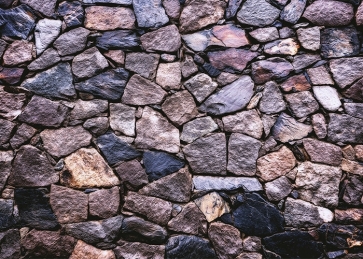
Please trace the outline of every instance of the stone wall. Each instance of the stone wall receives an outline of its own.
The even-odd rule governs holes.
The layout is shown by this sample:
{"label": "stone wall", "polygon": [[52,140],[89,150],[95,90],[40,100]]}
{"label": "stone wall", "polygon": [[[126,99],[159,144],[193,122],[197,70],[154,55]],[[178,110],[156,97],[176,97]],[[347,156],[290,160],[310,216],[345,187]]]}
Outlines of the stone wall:
{"label": "stone wall", "polygon": [[120,259],[188,259],[335,258],[363,258],[363,68],[362,43],[363,7],[358,0],[88,0],[79,1],[35,0],[0,0],[0,234],[0,259],[21,258]]}

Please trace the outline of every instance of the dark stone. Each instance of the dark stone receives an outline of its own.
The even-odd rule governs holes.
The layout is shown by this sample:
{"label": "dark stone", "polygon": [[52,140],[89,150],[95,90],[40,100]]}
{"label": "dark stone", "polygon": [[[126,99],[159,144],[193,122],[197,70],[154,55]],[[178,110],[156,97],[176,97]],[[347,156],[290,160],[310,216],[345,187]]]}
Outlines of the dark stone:
{"label": "dark stone", "polygon": [[290,72],[294,70],[294,69],[290,62],[282,58],[276,57],[272,58],[271,58],[264,60],[259,61],[252,63],[252,76],[256,84],[262,84],[273,79],[279,79],[288,76]]}
{"label": "dark stone", "polygon": [[122,68],[117,68],[100,74],[96,76],[79,83],[75,84],[75,88],[79,91],[89,93],[93,95],[102,99],[112,100],[116,100],[120,99],[123,93],[129,76],[129,72]]}
{"label": "dark stone", "polygon": [[139,27],[148,28],[157,28],[162,26],[168,22],[169,20],[168,16],[167,16],[161,0],[133,0],[133,6],[138,25]]}
{"label": "dark stone", "polygon": [[360,43],[357,30],[353,27],[347,27],[343,28],[327,28],[321,31],[321,53],[324,58],[329,58],[346,57],[358,55],[360,51]]}
{"label": "dark stone", "polygon": [[15,203],[17,204],[19,212],[19,220],[18,225],[21,227],[29,227],[37,229],[53,229],[58,227],[59,225],[49,203],[49,197],[45,189],[15,189],[14,195]]}
{"label": "dark stone", "polygon": [[280,18],[285,21],[293,24],[297,23],[301,16],[305,8],[305,6],[307,1],[305,0],[293,0],[287,5],[286,5],[280,15]]}
{"label": "dark stone", "polygon": [[15,119],[21,112],[23,107],[26,100],[26,95],[23,93],[18,93],[20,94],[6,92],[4,86],[0,86],[0,102],[1,106],[0,113],[0,117],[11,120]]}
{"label": "dark stone", "polygon": [[0,8],[8,8],[10,7],[14,0],[0,0]]}
{"label": "dark stone", "polygon": [[140,162],[135,159],[135,160],[128,161],[123,163],[115,168],[116,172],[121,180],[122,183],[125,184],[128,189],[135,190],[148,183],[148,178],[144,168],[141,166]]}
{"label": "dark stone", "polygon": [[63,19],[68,28],[79,26],[83,24],[84,15],[84,11],[81,3],[77,1],[71,1],[73,2],[66,1],[59,3],[58,9],[58,13]]}
{"label": "dark stone", "polygon": [[0,145],[2,145],[8,142],[11,137],[13,130],[16,125],[16,124],[7,120],[0,119]]}
{"label": "dark stone", "polygon": [[239,8],[242,2],[242,0],[229,0],[228,3],[228,5],[225,13],[225,17],[226,19],[230,19],[234,17],[236,15],[237,11]]}
{"label": "dark stone", "polygon": [[143,34],[140,38],[143,49],[149,52],[161,51],[162,52],[173,52],[178,51],[181,45],[181,38],[178,29],[175,25],[170,25],[161,28],[155,31],[150,32]]}
{"label": "dark stone", "polygon": [[221,73],[221,71],[216,68],[209,63],[208,64],[207,62],[202,65],[203,70],[210,76],[212,77],[216,77],[220,75]]}
{"label": "dark stone", "polygon": [[[0,230],[6,229],[10,227],[15,224],[15,219],[13,215],[14,205],[14,201],[10,199],[0,199]],[[1,237],[0,239],[1,241]],[[1,245],[0,247],[1,249]]]}
{"label": "dark stone", "polygon": [[20,0],[20,3],[25,4],[29,6],[35,10],[39,12],[43,15],[48,16],[52,16],[54,13],[57,0]]}
{"label": "dark stone", "polygon": [[12,166],[13,155],[13,151],[1,151],[0,154],[0,192],[2,192],[4,188],[8,178],[11,172]]}
{"label": "dark stone", "polygon": [[131,30],[115,30],[113,31],[107,31],[102,34],[102,36],[98,37],[97,36],[96,43],[97,47],[98,47],[105,50],[112,49],[120,49],[127,50],[131,49],[136,48],[138,47],[140,43],[140,39],[139,38],[135,32]]}
{"label": "dark stone", "polygon": [[324,250],[322,242],[316,242],[312,236],[309,233],[300,231],[291,231],[272,235],[274,236],[267,237],[263,239],[264,248],[275,253],[279,255],[283,258],[319,258],[323,257]]}
{"label": "dark stone", "polygon": [[184,167],[184,162],[177,158],[164,152],[154,151],[147,151],[149,152],[144,152],[143,157],[143,161],[146,171],[148,175],[149,181],[153,181],[175,172]]}
{"label": "dark stone", "polygon": [[0,80],[4,81],[6,83],[13,85],[19,83],[24,71],[24,69],[22,68],[0,68]]}
{"label": "dark stone", "polygon": [[351,205],[355,205],[356,206],[360,205],[361,198],[363,195],[363,181],[358,178],[358,176],[353,175],[349,180],[345,188],[343,196],[343,200],[347,203]]}
{"label": "dark stone", "polygon": [[200,238],[200,237],[184,235],[177,235],[179,236],[174,236],[168,239],[166,246],[166,259],[192,259],[196,258],[201,259],[216,259],[218,258],[210,243],[207,239]]}
{"label": "dark stone", "polygon": [[328,140],[332,142],[352,143],[357,144],[363,144],[363,120],[358,118],[353,117],[345,114],[338,114],[330,113],[330,120],[328,126]]}
{"label": "dark stone", "polygon": [[0,252],[1,250],[0,258],[3,259],[15,259],[20,258],[21,254],[21,248],[20,239],[21,239],[19,230],[15,229],[11,229],[7,231],[0,233]]}
{"label": "dark stone", "polygon": [[112,165],[117,163],[121,161],[130,160],[140,156],[142,154],[141,153],[133,148],[128,144],[120,139],[113,133],[110,131],[105,134],[97,138],[97,144],[100,149],[102,153],[106,158],[107,162]]}

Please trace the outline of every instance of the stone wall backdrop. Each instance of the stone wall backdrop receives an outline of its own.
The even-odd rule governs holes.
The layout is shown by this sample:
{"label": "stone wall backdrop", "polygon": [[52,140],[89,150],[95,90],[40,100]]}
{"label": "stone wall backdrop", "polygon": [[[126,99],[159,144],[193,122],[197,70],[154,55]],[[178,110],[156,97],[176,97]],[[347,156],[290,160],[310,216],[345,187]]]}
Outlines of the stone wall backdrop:
{"label": "stone wall backdrop", "polygon": [[86,0],[79,1],[37,0],[0,0],[0,259],[32,258],[37,259],[234,259],[328,258],[363,259],[363,69],[363,3],[359,0]]}

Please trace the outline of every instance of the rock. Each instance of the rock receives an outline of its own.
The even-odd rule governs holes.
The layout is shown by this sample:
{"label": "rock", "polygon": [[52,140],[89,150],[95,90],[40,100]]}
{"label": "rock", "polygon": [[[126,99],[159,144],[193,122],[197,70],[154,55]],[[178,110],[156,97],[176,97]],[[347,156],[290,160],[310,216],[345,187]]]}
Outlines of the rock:
{"label": "rock", "polygon": [[304,74],[300,74],[298,75],[292,76],[290,77],[280,85],[281,89],[285,92],[291,92],[289,91],[298,92],[306,91],[310,90],[311,86],[309,82],[307,80]]}
{"label": "rock", "polygon": [[314,98],[312,94],[308,91],[303,91],[298,93],[286,94],[285,97],[286,101],[290,110],[295,117],[300,118],[304,117],[316,112],[319,108],[319,104],[318,103]]}
{"label": "rock", "polygon": [[112,100],[119,100],[124,92],[125,87],[129,76],[129,72],[122,68],[116,68],[118,69],[109,70],[96,76],[76,84],[75,87],[78,91],[89,93],[95,96],[103,99]]}
{"label": "rock", "polygon": [[59,223],[63,224],[70,223],[85,221],[87,220],[88,212],[88,195],[80,191],[75,190],[61,186],[55,185],[54,184],[51,186],[50,197],[50,203]]}
{"label": "rock", "polygon": [[286,109],[286,107],[281,91],[280,91],[278,86],[275,82],[271,81],[265,84],[264,89],[262,93],[262,98],[260,99],[259,106],[259,110],[262,112],[267,114],[278,113]]}
{"label": "rock", "polygon": [[156,197],[174,202],[188,202],[190,199],[192,188],[192,178],[187,168],[183,168],[177,172],[166,176],[149,184],[142,188],[139,192],[140,194],[145,195]]}
{"label": "rock", "polygon": [[0,230],[3,230],[13,226],[16,222],[13,214],[15,214],[14,211],[14,201],[10,199],[0,199],[0,204],[1,208],[0,213],[1,217],[0,226]]}
{"label": "rock", "polygon": [[334,214],[330,210],[323,207],[316,206],[308,202],[302,200],[296,199],[296,200],[288,197],[285,204],[285,209],[284,216],[285,214],[286,225],[299,228],[306,227],[315,227],[327,222],[331,222],[334,218]]}
{"label": "rock", "polygon": [[124,93],[122,97],[122,103],[126,104],[135,105],[140,105],[157,104],[161,103],[167,94],[160,86],[156,84],[151,81],[140,76],[141,75],[134,74],[128,82],[125,89]]}
{"label": "rock", "polygon": [[97,47],[98,47],[105,50],[117,48],[126,49],[130,49],[138,47],[140,43],[140,41],[139,37],[134,31],[130,30],[115,30],[113,31],[107,31],[102,34],[102,36],[98,37],[97,36],[96,43]]}
{"label": "rock", "polygon": [[167,233],[166,229],[160,226],[144,220],[141,218],[133,216],[134,217],[125,218],[122,223],[122,228],[121,233],[123,234],[123,238],[129,241],[140,241],[145,242],[151,244],[159,245],[164,244],[167,238]]}
{"label": "rock", "polygon": [[135,25],[135,15],[132,9],[123,7],[94,6],[90,6],[85,9],[85,18],[84,25],[87,29],[104,31],[118,29],[133,29]]}
{"label": "rock", "polygon": [[17,224],[20,227],[24,227],[24,226],[37,229],[53,229],[59,227],[56,217],[53,212],[49,203],[49,197],[45,189],[14,189],[14,199],[18,209],[19,221]]}
{"label": "rock", "polygon": [[232,1],[228,1],[228,5],[226,10],[225,17],[226,19],[230,19],[234,17],[236,15],[237,11],[239,8],[242,2],[242,0],[230,0]]}
{"label": "rock", "polygon": [[143,153],[143,163],[145,167],[146,172],[150,181],[158,180],[163,177],[171,174],[175,172],[184,167],[185,163],[179,159],[164,152],[152,151],[148,151]]}
{"label": "rock", "polygon": [[134,257],[143,258],[164,259],[165,250],[165,246],[163,245],[151,245],[143,243],[135,242],[129,242],[121,240],[120,239],[117,243],[118,246],[113,250],[117,258],[130,258]]}
{"label": "rock", "polygon": [[180,16],[181,8],[181,3],[177,0],[163,0],[162,3],[162,4],[165,9],[166,14],[168,15],[170,19],[174,20],[178,20],[179,16]]}
{"label": "rock", "polygon": [[247,192],[251,192],[260,191],[263,189],[261,184],[257,178],[247,177],[226,177],[204,176],[193,176],[193,182],[194,188],[199,191],[209,191],[213,190],[220,191],[226,191],[238,189],[243,188]]}
{"label": "rock", "polygon": [[133,6],[135,13],[137,21],[139,27],[146,28],[157,28],[162,26],[167,23],[168,23],[169,20],[164,8],[161,0],[154,1],[148,0],[137,0],[133,1]]}
{"label": "rock", "polygon": [[344,210],[340,210],[336,209],[334,215],[335,215],[335,219],[337,223],[348,224],[362,224],[363,220],[363,215],[362,217],[363,209],[355,208],[351,208]]}
{"label": "rock", "polygon": [[14,66],[27,62],[32,61],[33,57],[33,51],[35,50],[33,42],[29,42],[24,40],[18,40],[20,41],[15,41],[8,46],[3,55],[3,62],[5,66]]}
{"label": "rock", "polygon": [[62,22],[59,20],[45,19],[41,19],[43,20],[39,20],[35,28],[35,43],[37,55],[40,55],[58,36],[60,34]]}
{"label": "rock", "polygon": [[81,3],[77,1],[70,2],[66,1],[64,1],[60,3],[58,7],[57,12],[63,19],[63,20],[68,28],[79,26],[83,24],[84,15],[84,11]]}
{"label": "rock", "polygon": [[[164,52],[168,52],[168,53],[177,51],[181,45],[181,38],[178,29],[175,25],[170,25],[161,28],[155,31],[150,32],[143,34],[140,38],[143,49],[148,52],[153,52],[157,51]],[[142,0],[145,1],[147,0]]]}
{"label": "rock", "polygon": [[116,65],[120,66],[125,64],[125,53],[121,50],[109,50],[103,53],[104,55],[105,56],[115,63],[116,63]]}
{"label": "rock", "polygon": [[156,83],[163,87],[163,88],[167,90],[174,89],[178,89],[180,88],[181,80],[181,67],[180,62],[175,62],[171,63],[160,63],[157,71],[156,78]]}
{"label": "rock", "polygon": [[0,119],[0,145],[6,144],[10,139],[12,135],[13,129],[15,128],[16,124],[12,122],[6,120]]}
{"label": "rock", "polygon": [[6,231],[5,231],[0,234],[0,248],[2,253],[2,257],[5,258],[19,258],[21,254],[20,238],[20,231],[15,229],[10,229]]}
{"label": "rock", "polygon": [[347,114],[358,118],[363,119],[363,105],[360,103],[344,103],[344,108]]}
{"label": "rock", "polygon": [[266,44],[264,47],[264,52],[270,55],[296,55],[300,47],[300,46],[295,39],[291,38],[286,38],[288,39],[283,39],[274,41]]}
{"label": "rock", "polygon": [[181,69],[182,75],[185,78],[189,77],[194,74],[198,72],[198,69],[194,62],[192,57],[186,54],[185,59],[182,63]]}
{"label": "rock", "polygon": [[343,171],[344,171],[358,175],[362,176],[363,174],[363,165],[362,167],[361,163],[353,161],[346,159],[343,158],[342,161],[341,167]]}
{"label": "rock", "polygon": [[122,183],[126,185],[128,189],[134,190],[148,183],[148,177],[145,171],[145,170],[137,160],[133,160],[122,163],[115,168],[116,172],[120,179]]}
{"label": "rock", "polygon": [[272,236],[264,238],[263,241],[266,249],[275,253],[282,257],[289,257],[302,258],[306,257],[317,258],[323,256],[324,250],[323,244],[320,242],[316,242],[312,236],[308,232],[296,231],[289,231],[281,233],[276,234]]}
{"label": "rock", "polygon": [[224,133],[216,133],[208,136],[202,137],[198,139],[190,144],[184,147],[183,151],[186,158],[190,166],[194,173],[199,174],[225,175],[227,163],[226,158],[227,154],[226,147],[226,141]]}
{"label": "rock", "polygon": [[363,132],[362,126],[363,120],[361,119],[355,118],[345,114],[336,114],[332,113],[329,114],[330,120],[328,126],[328,140],[331,142],[338,142],[349,143],[362,144],[363,140],[362,136]]}
{"label": "rock", "polygon": [[339,166],[342,160],[342,152],[340,147],[332,144],[321,141],[315,140],[316,139],[305,138],[303,141],[304,147],[308,154],[312,162],[322,163],[335,166]]}
{"label": "rock", "polygon": [[60,61],[61,60],[56,50],[52,48],[49,48],[43,52],[42,55],[29,64],[27,67],[30,71],[34,71],[46,69],[54,65]]}
{"label": "rock", "polygon": [[75,97],[76,93],[72,82],[73,80],[70,64],[66,63],[59,63],[59,64],[45,71],[38,73],[34,77],[24,80],[20,86],[27,89],[35,94],[43,96],[47,98],[71,99]]}
{"label": "rock", "polygon": [[47,186],[54,183],[58,182],[59,178],[58,172],[54,171],[53,167],[47,159],[45,154],[38,149],[32,146],[28,145],[23,145],[18,151],[13,162],[12,172],[8,180],[8,184],[18,187],[18,186],[25,187],[38,187]]}
{"label": "rock", "polygon": [[344,97],[345,97],[359,101],[363,100],[363,94],[362,90],[363,84],[363,79],[359,79],[357,82],[352,85],[352,86],[342,93]]}
{"label": "rock", "polygon": [[339,1],[327,0],[319,0],[311,4],[306,8],[302,18],[305,18],[311,22],[316,25],[323,26],[337,26],[348,25],[354,16],[354,12],[352,4],[344,3]]}
{"label": "rock", "polygon": [[74,106],[69,116],[71,121],[74,120],[82,120],[98,115],[103,112],[105,112],[108,108],[108,102],[104,100],[96,99],[85,101],[79,99],[74,102],[73,101]]}
{"label": "rock", "polygon": [[111,168],[107,164],[99,153],[95,149],[91,148],[81,148],[74,153],[70,155],[64,159],[65,167],[60,176],[61,184],[73,188],[83,188],[106,187],[111,187],[120,183],[119,179],[115,176]]}
{"label": "rock", "polygon": [[110,127],[115,131],[121,132],[122,133],[128,136],[135,136],[135,116],[136,108],[125,105],[121,103],[110,103]]}
{"label": "rock", "polygon": [[302,55],[298,55],[294,56],[293,62],[292,64],[295,70],[299,70],[311,65],[320,60],[321,60],[320,55],[314,54],[300,54]]}
{"label": "rock", "polygon": [[200,73],[191,78],[184,83],[185,88],[187,88],[196,99],[200,104],[203,100],[204,100],[217,88],[218,84],[212,81],[212,78],[207,75],[203,73]]}
{"label": "rock", "polygon": [[200,198],[198,198],[194,201],[195,203],[199,208],[205,216],[208,222],[211,222],[226,213],[230,213],[230,208],[227,202],[223,200],[223,198],[216,192],[212,192],[210,193],[205,195]]}
{"label": "rock", "polygon": [[17,94],[11,93],[9,93],[4,90],[4,86],[0,86],[0,101],[1,105],[0,116],[6,119],[12,120],[16,118],[22,111],[22,106],[23,108],[26,99],[26,95],[22,93]]}
{"label": "rock", "polygon": [[260,177],[265,181],[271,181],[277,178],[286,174],[296,166],[296,160],[291,150],[284,146],[277,151],[273,152],[261,157],[257,161],[257,168],[258,170],[256,174]]}
{"label": "rock", "polygon": [[153,109],[146,106],[143,111],[142,117],[136,123],[136,128],[137,136],[135,140],[135,147],[143,149],[152,149],[150,148],[161,150],[172,153],[178,153],[180,144],[179,134],[179,130],[169,123],[167,119]]}
{"label": "rock", "polygon": [[262,84],[274,79],[278,79],[287,76],[290,72],[294,70],[294,69],[290,62],[286,61],[287,60],[280,58],[276,57],[274,58],[270,58],[265,60],[259,61],[252,63],[252,77],[256,84]]}
{"label": "rock", "polygon": [[218,129],[218,125],[215,123],[211,117],[201,117],[184,124],[183,126],[183,130],[181,134],[180,139],[185,142],[190,143],[199,138]]}
{"label": "rock", "polygon": [[185,205],[180,213],[169,221],[168,225],[168,229],[176,232],[202,236],[207,234],[207,221],[204,214],[200,210],[195,204],[196,203],[192,202]]}
{"label": "rock", "polygon": [[307,69],[307,73],[313,85],[334,85],[334,82],[331,77],[325,66],[320,66],[318,67]]}
{"label": "rock", "polygon": [[290,182],[286,176],[282,176],[270,182],[267,182],[265,185],[266,194],[269,200],[272,201],[279,201],[283,199],[289,195],[293,189],[291,182]]}
{"label": "rock", "polygon": [[86,257],[89,259],[116,259],[114,252],[111,250],[102,250],[92,246],[86,243],[79,239],[70,257],[68,258],[73,259],[81,259]]}
{"label": "rock", "polygon": [[132,1],[130,0],[83,0],[83,3],[88,4],[92,4],[96,3],[103,4],[112,4],[127,5],[131,5],[132,3]]}
{"label": "rock", "polygon": [[109,164],[113,165],[121,161],[124,161],[133,159],[140,156],[142,154],[127,143],[118,138],[115,134],[110,131],[109,131],[103,135],[99,136],[97,139],[97,144],[98,148],[99,148]]}
{"label": "rock", "polygon": [[280,15],[280,18],[283,20],[292,24],[296,24],[300,18],[304,11],[306,4],[306,0],[294,0],[284,7],[284,8]]}
{"label": "rock", "polygon": [[271,24],[278,18],[280,14],[280,10],[276,8],[267,2],[263,0],[257,0],[255,1],[251,0],[247,0],[242,6],[241,10],[237,14],[237,18],[240,23],[254,26],[259,27],[264,27]]}
{"label": "rock", "polygon": [[92,47],[92,48],[86,50],[80,54],[74,57],[73,61],[72,62],[72,71],[74,75],[80,78],[90,77],[94,76],[100,72],[107,67],[108,67],[108,63],[105,57],[100,53],[96,47]]}
{"label": "rock", "polygon": [[11,172],[12,166],[12,164],[11,164],[14,157],[12,151],[1,151],[0,154],[0,169],[2,173],[1,172],[0,179],[0,192],[2,192],[4,188],[8,178]]}
{"label": "rock", "polygon": [[360,26],[363,24],[363,9],[362,5],[360,5],[357,10],[355,17],[357,25]]}
{"label": "rock", "polygon": [[346,57],[351,56],[358,55],[360,50],[359,46],[360,44],[358,37],[358,33],[356,29],[352,27],[346,27],[344,28],[327,28],[322,30],[321,39],[321,52],[323,57],[325,58]]}
{"label": "rock", "polygon": [[295,183],[299,194],[300,199],[311,202],[318,206],[322,206],[330,208],[335,208],[338,204],[338,200],[339,184],[342,173],[340,167],[336,167],[325,165],[308,162],[304,162],[297,167],[297,171]]}
{"label": "rock", "polygon": [[318,114],[316,114],[312,115],[312,123],[314,131],[318,138],[321,139],[325,138],[327,134],[327,127],[325,118],[322,113],[321,115],[320,113]]}
{"label": "rock", "polygon": [[117,214],[120,204],[120,200],[119,187],[115,186],[110,189],[101,189],[94,192],[90,193],[88,197],[89,207],[89,212],[91,216],[96,216],[102,218],[109,218],[114,216]]}
{"label": "rock", "polygon": [[[302,47],[308,50],[316,51],[320,49],[320,28],[318,27],[313,27],[309,28],[300,28],[297,30],[297,34],[299,42],[301,43]],[[298,1],[300,0],[296,0]]]}
{"label": "rock", "polygon": [[35,21],[36,17],[31,8],[27,5],[22,4],[11,9],[5,10],[0,9],[0,24],[2,24],[2,28],[1,28],[3,36],[14,37],[26,39],[35,26]]}
{"label": "rock", "polygon": [[329,64],[330,64],[330,70],[333,76],[334,80],[338,85],[341,88],[345,88],[352,83],[363,76],[362,70],[363,68],[363,58],[358,57],[354,57],[352,58],[348,58],[332,59]]}
{"label": "rock", "polygon": [[245,111],[240,112],[233,115],[229,115],[222,118],[223,123],[224,127],[224,130],[228,132],[234,132],[246,134],[254,138],[258,139],[262,137],[263,129],[263,125],[262,121],[257,112],[254,108],[253,110]]}
{"label": "rock", "polygon": [[82,27],[78,27],[80,28],[76,28],[64,33],[54,42],[54,46],[57,50],[60,56],[72,55],[85,49],[87,41],[87,38],[90,33],[90,31]]}
{"label": "rock", "polygon": [[76,126],[74,127],[70,127],[62,128],[54,130],[45,130],[40,133],[40,136],[43,142],[44,149],[53,156],[57,157],[61,157],[66,156],[72,153],[82,147],[90,145],[92,137],[92,135],[81,126]]}
{"label": "rock", "polygon": [[284,113],[281,113],[277,120],[272,129],[272,136],[277,140],[285,143],[290,141],[297,140],[301,139],[307,136],[313,130],[311,125],[304,124],[297,121],[295,119]]}
{"label": "rock", "polygon": [[243,247],[244,251],[254,252],[259,251],[260,251],[261,247],[261,238],[254,236],[249,236],[243,239]]}
{"label": "rock", "polygon": [[214,0],[210,1],[206,0],[199,1],[195,0],[192,0],[187,2],[184,6],[179,19],[180,27],[180,32],[185,33],[195,31],[205,27],[211,24],[217,23],[221,19],[223,18],[225,9],[227,4],[223,1],[219,0]]}
{"label": "rock", "polygon": [[136,73],[148,79],[154,79],[156,74],[156,70],[159,62],[160,56],[159,54],[151,54],[139,52],[134,52],[132,53],[127,53],[125,63],[125,67],[126,69]]}
{"label": "rock", "polygon": [[9,84],[14,85],[19,83],[23,74],[24,70],[23,68],[0,68],[0,80]]}
{"label": "rock", "polygon": [[103,134],[108,130],[109,126],[109,121],[107,117],[94,117],[96,118],[87,119],[83,125],[83,127],[91,132],[97,136],[99,136]]}
{"label": "rock", "polygon": [[250,32],[249,34],[255,39],[260,42],[267,42],[275,40],[279,38],[278,30],[274,27],[267,27],[265,28],[259,28]]}
{"label": "rock", "polygon": [[57,0],[21,0],[20,2],[29,6],[35,10],[40,12],[41,13],[46,16],[52,16],[54,13]]}
{"label": "rock", "polygon": [[240,77],[236,74],[229,73],[225,72],[222,72],[217,78],[216,80],[219,86],[224,86],[233,82],[237,80]]}
{"label": "rock", "polygon": [[218,92],[209,97],[199,108],[200,112],[205,112],[214,115],[222,115],[227,113],[231,113],[242,109],[246,107],[252,97],[253,93],[254,84],[252,80],[249,76],[241,76],[238,80],[226,86]]}
{"label": "rock", "polygon": [[266,136],[270,134],[270,131],[273,126],[277,120],[277,119],[276,115],[269,115],[263,114],[261,119],[262,119],[264,131]]}
{"label": "rock", "polygon": [[[341,150],[344,158],[351,160],[355,160],[356,156],[356,154],[355,149],[350,145],[346,145],[348,146],[343,147]],[[358,145],[354,148],[358,149],[362,145]],[[361,159],[357,157],[358,160],[362,160]]]}

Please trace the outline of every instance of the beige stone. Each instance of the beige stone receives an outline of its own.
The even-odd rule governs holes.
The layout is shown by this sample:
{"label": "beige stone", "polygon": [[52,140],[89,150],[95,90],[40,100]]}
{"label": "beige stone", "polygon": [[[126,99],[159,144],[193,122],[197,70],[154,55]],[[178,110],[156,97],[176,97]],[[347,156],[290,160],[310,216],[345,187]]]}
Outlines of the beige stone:
{"label": "beige stone", "polygon": [[22,40],[18,41],[15,41],[11,44],[8,47],[4,53],[3,57],[3,61],[5,66],[13,66],[21,64],[32,60],[35,53],[35,47],[33,43],[28,41]]}
{"label": "beige stone", "polygon": [[156,83],[163,87],[163,88],[167,90],[174,89],[178,89],[180,88],[181,80],[181,67],[180,62],[175,62],[171,63],[160,63],[157,71],[156,78]]}
{"label": "beige stone", "polygon": [[230,208],[229,206],[217,192],[213,192],[195,200],[196,204],[203,213],[205,216],[208,222],[210,222],[221,216],[226,213],[230,213]]}
{"label": "beige stone", "polygon": [[111,250],[102,250],[92,246],[86,243],[79,239],[69,259],[83,259],[87,258],[88,259],[116,259],[114,252]]}

